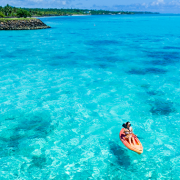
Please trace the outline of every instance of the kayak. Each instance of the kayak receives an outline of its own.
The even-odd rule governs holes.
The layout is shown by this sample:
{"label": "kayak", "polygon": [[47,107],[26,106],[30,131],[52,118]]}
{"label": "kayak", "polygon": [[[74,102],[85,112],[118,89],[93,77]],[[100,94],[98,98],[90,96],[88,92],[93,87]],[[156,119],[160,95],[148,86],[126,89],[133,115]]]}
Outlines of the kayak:
{"label": "kayak", "polygon": [[130,144],[128,140],[128,139],[125,138],[124,128],[122,128],[119,134],[120,139],[125,146],[129,149],[139,154],[142,154],[143,152],[143,147],[141,143],[137,137],[135,136],[137,135],[132,134],[133,138],[134,136],[135,143],[134,145],[132,141],[130,146]]}

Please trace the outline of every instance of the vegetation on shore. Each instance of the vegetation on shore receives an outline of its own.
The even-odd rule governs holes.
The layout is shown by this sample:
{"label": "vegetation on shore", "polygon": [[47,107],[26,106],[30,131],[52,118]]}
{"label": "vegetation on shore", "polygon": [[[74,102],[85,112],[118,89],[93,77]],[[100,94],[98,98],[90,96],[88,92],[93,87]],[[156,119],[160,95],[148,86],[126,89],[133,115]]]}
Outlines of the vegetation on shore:
{"label": "vegetation on shore", "polygon": [[7,4],[5,7],[0,6],[0,18],[9,17],[20,17],[18,18],[22,17],[26,18],[27,17],[31,17],[31,13],[28,11],[24,9],[13,7],[12,7]]}
{"label": "vegetation on shore", "polygon": [[151,14],[151,12],[135,12],[119,11],[115,11],[97,10],[77,9],[55,9],[49,8],[51,9],[32,8],[19,8],[13,7],[7,4],[5,7],[0,6],[0,18],[9,17],[22,17],[27,18],[25,17],[40,16],[56,16],[75,15],[108,15],[127,14]]}

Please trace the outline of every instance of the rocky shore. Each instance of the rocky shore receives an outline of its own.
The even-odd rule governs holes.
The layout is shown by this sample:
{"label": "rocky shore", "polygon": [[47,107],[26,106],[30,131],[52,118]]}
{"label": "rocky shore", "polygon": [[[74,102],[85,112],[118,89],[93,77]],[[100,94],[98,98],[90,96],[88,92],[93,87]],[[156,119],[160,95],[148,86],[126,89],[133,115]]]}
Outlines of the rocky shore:
{"label": "rocky shore", "polygon": [[41,21],[41,20],[33,18],[25,19],[9,19],[5,20],[7,19],[1,19],[0,17],[0,30],[26,30],[43,29],[50,28],[50,26],[48,26]]}

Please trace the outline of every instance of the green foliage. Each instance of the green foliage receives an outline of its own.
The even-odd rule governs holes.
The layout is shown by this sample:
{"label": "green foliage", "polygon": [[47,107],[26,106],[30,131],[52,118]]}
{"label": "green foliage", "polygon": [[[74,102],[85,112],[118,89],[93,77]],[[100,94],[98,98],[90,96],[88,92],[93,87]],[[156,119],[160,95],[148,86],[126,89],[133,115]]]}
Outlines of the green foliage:
{"label": "green foliage", "polygon": [[0,16],[1,18],[6,16],[0,11]]}
{"label": "green foliage", "polygon": [[13,9],[12,7],[7,4],[4,8],[4,13],[7,17],[8,16],[12,13]]}
{"label": "green foliage", "polygon": [[22,9],[18,9],[17,11],[17,15],[18,17],[22,17],[27,18],[28,16],[31,17],[30,13],[26,10]]}

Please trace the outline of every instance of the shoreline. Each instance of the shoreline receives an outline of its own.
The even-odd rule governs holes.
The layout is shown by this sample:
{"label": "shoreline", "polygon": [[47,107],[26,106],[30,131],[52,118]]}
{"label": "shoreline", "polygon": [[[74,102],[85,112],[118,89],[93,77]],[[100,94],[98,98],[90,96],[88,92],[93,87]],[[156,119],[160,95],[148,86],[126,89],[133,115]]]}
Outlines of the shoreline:
{"label": "shoreline", "polygon": [[[109,15],[110,16],[115,15],[115,16],[130,15],[145,15],[143,14],[81,14],[77,15],[73,14],[75,15],[51,15],[39,16],[35,16],[27,17],[27,19],[32,18],[39,18],[54,17],[58,17],[73,16],[108,16]],[[2,19],[20,19],[22,18],[14,17],[2,17],[4,18],[0,17],[0,21]],[[166,15],[166,14],[154,13],[153,15],[155,14],[158,15],[156,14],[162,15]],[[176,14],[171,14],[174,15],[178,15]],[[168,13],[167,16],[168,15],[169,15]]]}

